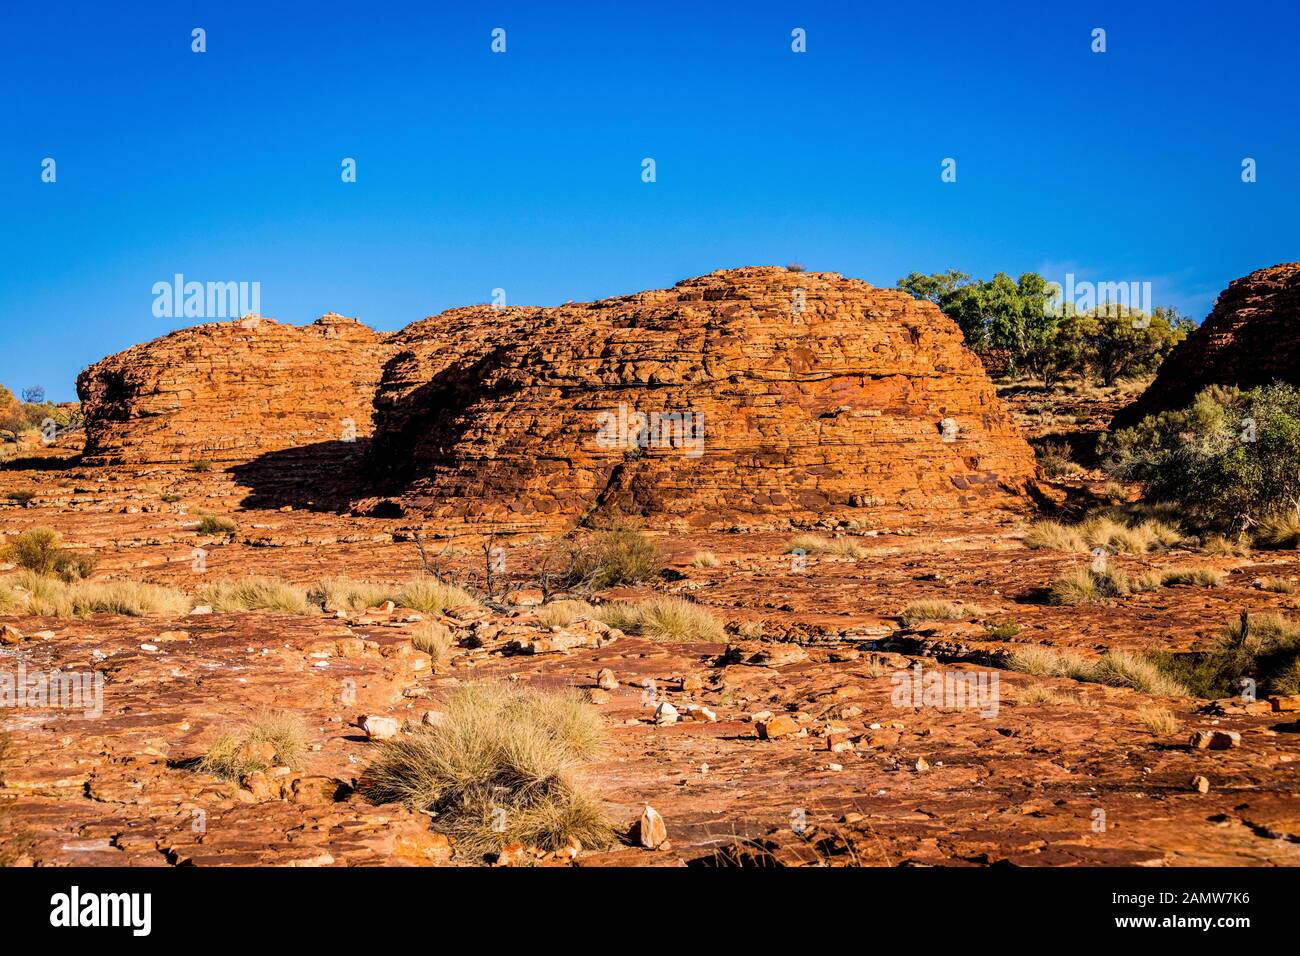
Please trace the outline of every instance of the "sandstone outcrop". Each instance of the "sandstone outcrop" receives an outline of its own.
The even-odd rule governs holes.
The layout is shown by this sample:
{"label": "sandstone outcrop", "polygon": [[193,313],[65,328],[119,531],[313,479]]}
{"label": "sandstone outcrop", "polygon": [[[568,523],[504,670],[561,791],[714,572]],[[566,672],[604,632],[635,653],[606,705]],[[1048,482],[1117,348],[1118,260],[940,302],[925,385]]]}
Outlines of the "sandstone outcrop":
{"label": "sandstone outcrop", "polygon": [[355,320],[331,313],[304,327],[252,316],[233,322],[209,323],[181,330],[113,355],[85,370],[76,381],[86,420],[85,461],[90,464],[183,463],[200,460],[245,461],[269,451],[368,436],[372,430],[372,400],[389,351],[387,338]]}
{"label": "sandstone outcrop", "polygon": [[1138,399],[1115,415],[1113,428],[1133,426],[1145,416],[1188,405],[1199,391],[1209,385],[1235,385],[1246,389],[1279,380],[1300,386],[1300,279],[1300,263],[1285,263],[1253,272],[1230,283],[1203,324],[1177,346],[1163,362],[1154,381]]}
{"label": "sandstone outcrop", "polygon": [[779,268],[743,268],[686,280],[671,288],[558,308],[460,309],[416,323],[398,335],[377,396],[373,457],[377,470],[397,482],[403,505],[440,521],[491,524],[503,531],[554,531],[601,512],[710,527],[743,515],[802,516],[875,506],[966,508],[1019,492],[1034,473],[1034,458],[955,324],[930,303],[831,273],[798,273]]}

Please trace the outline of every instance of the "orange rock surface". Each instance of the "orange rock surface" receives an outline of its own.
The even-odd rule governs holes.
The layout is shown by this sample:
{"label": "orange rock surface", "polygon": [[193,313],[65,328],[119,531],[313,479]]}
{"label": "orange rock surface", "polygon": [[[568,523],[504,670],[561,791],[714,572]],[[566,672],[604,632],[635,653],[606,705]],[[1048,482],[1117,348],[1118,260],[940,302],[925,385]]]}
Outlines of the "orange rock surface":
{"label": "orange rock surface", "polygon": [[353,320],[331,313],[307,326],[294,326],[251,315],[236,322],[210,323],[178,331],[113,355],[83,371],[76,384],[86,417],[86,461],[92,464],[247,460],[268,451],[366,437],[372,430],[372,398],[388,351],[386,337]]}
{"label": "orange rock surface", "polygon": [[1300,326],[1300,263],[1286,263],[1259,270],[1230,283],[1205,321],[1164,360],[1154,381],[1136,401],[1119,412],[1114,419],[1114,427],[1130,427],[1148,415],[1189,405],[1197,392],[1209,385],[1232,385],[1248,388],[1279,381],[1300,385],[1300,341],[1295,334]]}
{"label": "orange rock surface", "polygon": [[798,273],[779,268],[743,268],[683,281],[670,289],[548,309],[465,309],[430,318],[401,332],[378,394],[373,461],[400,484],[402,504],[435,519],[490,523],[505,531],[556,530],[601,511],[696,527],[720,526],[739,515],[808,516],[880,506],[969,507],[1020,491],[1034,472],[1034,458],[956,326],[931,304],[832,273]]}

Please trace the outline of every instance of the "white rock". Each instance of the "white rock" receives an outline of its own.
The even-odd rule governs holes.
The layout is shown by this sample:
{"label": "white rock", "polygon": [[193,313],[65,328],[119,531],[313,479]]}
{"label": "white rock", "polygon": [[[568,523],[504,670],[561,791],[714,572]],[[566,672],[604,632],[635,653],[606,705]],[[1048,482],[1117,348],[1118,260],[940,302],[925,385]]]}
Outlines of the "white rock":
{"label": "white rock", "polygon": [[400,730],[400,724],[395,718],[378,716],[366,716],[361,723],[362,728],[371,740],[386,740],[396,736]]}
{"label": "white rock", "polygon": [[656,709],[654,716],[655,723],[659,725],[670,725],[676,723],[679,718],[679,711],[670,703],[664,700]]}

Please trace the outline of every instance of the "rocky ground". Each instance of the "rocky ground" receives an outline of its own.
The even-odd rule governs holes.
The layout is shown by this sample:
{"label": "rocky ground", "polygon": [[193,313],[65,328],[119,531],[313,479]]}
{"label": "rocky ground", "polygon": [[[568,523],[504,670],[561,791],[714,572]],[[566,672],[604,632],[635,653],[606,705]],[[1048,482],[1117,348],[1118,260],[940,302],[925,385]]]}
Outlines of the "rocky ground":
{"label": "rocky ground", "polygon": [[[488,679],[588,689],[608,726],[612,748],[588,774],[620,827],[632,826],[649,803],[666,821],[668,842],[651,851],[634,843],[538,859],[552,865],[872,864],[1300,865],[1300,716],[1295,698],[1253,703],[1165,700],[1178,729],[1155,734],[1138,713],[1154,700],[1133,690],[1014,673],[995,666],[1009,645],[1034,644],[1092,652],[1113,648],[1185,650],[1247,609],[1297,612],[1300,596],[1262,591],[1260,577],[1300,577],[1293,552],[1231,558],[1173,551],[1119,560],[1137,569],[1195,565],[1227,573],[1219,588],[1174,587],[1080,608],[1049,607],[1041,589],[1081,556],[1025,548],[1021,540],[1035,513],[1022,511],[870,513],[854,534],[858,557],[808,556],[802,569],[784,552],[794,529],[738,527],[729,533],[656,535],[671,571],[653,590],[686,596],[711,609],[727,624],[727,642],[666,644],[581,624],[555,635],[523,604],[508,612],[454,607],[440,617],[461,643],[449,660],[435,664],[409,642],[418,616],[398,608],[343,614],[212,613],[167,619],[102,616],[74,620],[2,614],[4,669],[101,671],[106,679],[103,716],[29,707],[0,713],[12,745],[0,771],[0,850],[17,862],[44,865],[371,865],[469,863],[416,812],[371,804],[353,789],[377,746],[358,724],[368,715],[420,722],[458,683]],[[99,558],[97,576],[157,582],[192,591],[208,580],[259,575],[305,584],[330,575],[394,583],[421,571],[408,521],[259,505],[235,472],[146,467],[86,468],[62,450],[0,470],[0,493],[34,491],[30,503],[0,503],[0,524],[7,535],[46,525]],[[297,712],[313,730],[312,748],[302,770],[231,784],[190,767],[215,738],[266,707]],[[919,664],[924,671],[996,673],[999,689],[995,711],[896,704],[896,678]],[[970,620],[903,624],[900,610],[928,597],[981,605],[981,620],[1015,621],[1020,632],[1001,640]],[[508,543],[507,574],[532,569],[545,544],[531,538]],[[197,535],[200,512],[232,517],[238,528],[229,539]],[[1225,731],[1207,749],[1188,742],[1201,731]],[[1057,498],[1086,491],[1092,476],[1084,473]],[[194,571],[193,548],[204,548],[206,571]],[[701,550],[717,556],[717,566],[694,566]],[[667,701],[680,717],[655,719]],[[648,596],[642,588],[605,597]]]}

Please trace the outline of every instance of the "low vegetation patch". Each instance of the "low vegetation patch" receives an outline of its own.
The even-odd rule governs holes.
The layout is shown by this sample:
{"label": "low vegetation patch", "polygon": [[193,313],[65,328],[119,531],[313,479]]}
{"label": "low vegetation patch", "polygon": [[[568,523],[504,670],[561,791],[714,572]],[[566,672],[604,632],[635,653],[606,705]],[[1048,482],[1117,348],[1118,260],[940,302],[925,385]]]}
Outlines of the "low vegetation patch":
{"label": "low vegetation patch", "polygon": [[811,534],[795,536],[786,546],[785,554],[801,552],[806,555],[860,558],[866,553],[861,546],[849,538],[828,538]]}
{"label": "low vegetation patch", "polygon": [[711,551],[699,551],[694,554],[691,563],[692,567],[706,568],[717,567],[720,563],[717,557]]}
{"label": "low vegetation patch", "polygon": [[944,600],[918,600],[910,603],[901,614],[902,622],[909,627],[921,622],[931,620],[962,620],[980,617],[988,613],[986,609],[980,606]]}
{"label": "low vegetation patch", "polygon": [[262,711],[242,730],[221,735],[197,763],[197,769],[236,782],[248,773],[276,766],[299,767],[307,748],[308,732],[301,718],[292,713],[276,711]]}
{"label": "low vegetation patch", "polygon": [[1196,696],[1209,699],[1218,699],[1242,693],[1247,679],[1255,681],[1260,693],[1300,694],[1300,624],[1276,613],[1253,614],[1244,611],[1240,617],[1225,627],[1207,648],[1189,653],[1160,655],[1161,666],[1188,685]]}
{"label": "low vegetation patch", "polygon": [[581,587],[599,590],[624,585],[635,585],[656,576],[662,571],[663,565],[656,546],[641,530],[625,526],[617,526],[582,538],[570,546],[570,567],[563,577],[562,586],[569,588]]}
{"label": "low vegetation patch", "polygon": [[1296,592],[1296,585],[1291,580],[1279,577],[1264,577],[1261,583],[1262,589],[1274,593],[1280,593],[1289,594]]}
{"label": "low vegetation patch", "polygon": [[430,576],[411,579],[399,591],[395,603],[403,607],[429,614],[440,614],[449,607],[464,606],[479,606],[480,602],[473,594],[458,586]]}
{"label": "low vegetation patch", "polygon": [[599,615],[596,608],[587,602],[579,600],[562,599],[550,602],[538,608],[536,612],[537,618],[541,625],[547,627],[559,626],[566,627],[580,619],[597,619]]}
{"label": "low vegetation patch", "polygon": [[199,520],[196,532],[203,535],[225,535],[234,534],[237,529],[237,525],[232,519],[211,515],[202,515]]}
{"label": "low vegetation patch", "polygon": [[1071,606],[1089,603],[1098,603],[1129,594],[1131,590],[1131,583],[1124,570],[1114,565],[1108,565],[1102,572],[1089,567],[1077,568],[1055,579],[1050,586],[1048,592],[1049,603],[1060,606]]}
{"label": "low vegetation patch", "polygon": [[438,622],[423,622],[416,626],[412,633],[412,644],[415,649],[427,653],[436,664],[445,660],[455,645],[451,632],[446,626]]}
{"label": "low vegetation patch", "polygon": [[41,575],[55,575],[66,583],[86,579],[93,573],[95,561],[92,555],[71,551],[63,546],[60,535],[51,528],[41,527],[22,533],[0,549],[0,560],[12,563],[22,569]]}
{"label": "low vegetation patch", "polygon": [[1133,521],[1119,514],[1103,512],[1089,517],[1079,524],[1072,526],[1049,520],[1034,522],[1024,540],[1025,547],[1081,553],[1103,548],[1122,553],[1141,555],[1156,549],[1174,547],[1183,541],[1183,534],[1176,526],[1155,518]]}
{"label": "low vegetation patch", "polygon": [[381,606],[386,602],[401,603],[400,589],[385,585],[340,578],[329,578],[318,581],[308,589],[306,596],[308,602],[328,612],[341,610],[356,611]]}
{"label": "low vegetation patch", "polygon": [[1015,637],[1023,630],[1018,623],[1012,620],[1000,622],[986,622],[984,626],[990,640],[1005,641]]}
{"label": "low vegetation patch", "polygon": [[496,684],[469,684],[454,690],[445,707],[446,718],[437,725],[379,744],[379,754],[363,775],[361,787],[375,803],[400,802],[432,815],[434,828],[456,838],[460,852],[469,854],[493,852],[514,841],[548,850],[563,847],[573,838],[589,849],[610,844],[614,832],[604,808],[581,775],[582,764],[604,752],[604,728],[598,713],[573,691],[545,692]]}
{"label": "low vegetation patch", "polygon": [[178,616],[188,613],[192,605],[190,598],[182,592],[167,587],[125,580],[89,581],[80,580],[68,582],[29,571],[23,571],[5,578],[0,584],[0,606],[36,615],[64,618],[85,617],[98,613],[132,616],[158,615]]}
{"label": "low vegetation patch", "polygon": [[1066,677],[1079,681],[1117,687],[1129,687],[1144,693],[1156,696],[1188,696],[1189,689],[1164,670],[1155,658],[1117,650],[1108,652],[1095,659],[1089,659],[1079,654],[1042,647],[1025,647],[1012,651],[1007,660],[1007,667],[1012,670],[1038,676]]}
{"label": "low vegetation patch", "polygon": [[199,593],[199,603],[206,604],[218,612],[267,611],[289,614],[307,614],[311,608],[305,590],[276,579],[255,577],[245,579],[220,581],[206,586]]}
{"label": "low vegetation patch", "polygon": [[725,626],[709,609],[693,602],[676,597],[660,596],[639,603],[611,602],[601,605],[596,609],[600,620],[608,626],[661,642],[720,642],[726,639]]}

